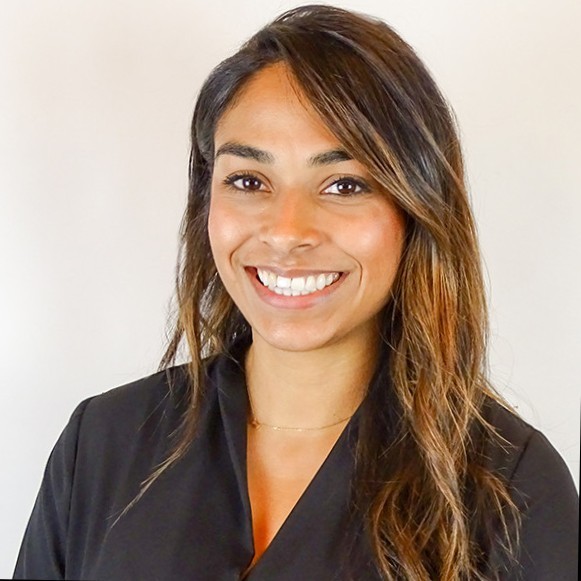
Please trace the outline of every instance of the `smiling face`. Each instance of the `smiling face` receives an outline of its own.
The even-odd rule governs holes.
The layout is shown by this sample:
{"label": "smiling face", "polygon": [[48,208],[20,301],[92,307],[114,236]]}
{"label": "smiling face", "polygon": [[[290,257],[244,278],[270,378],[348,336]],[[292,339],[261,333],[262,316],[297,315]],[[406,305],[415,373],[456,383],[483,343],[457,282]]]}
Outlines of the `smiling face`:
{"label": "smiling face", "polygon": [[212,178],[209,220],[209,236],[216,267],[226,289],[256,335],[273,347],[293,351],[307,351],[338,343],[377,341],[376,317],[387,302],[402,252],[404,233],[404,218],[384,193],[380,191],[363,165],[351,158],[305,100],[299,98],[283,65],[277,64],[264,69],[254,76],[219,121],[215,135],[215,161]]}

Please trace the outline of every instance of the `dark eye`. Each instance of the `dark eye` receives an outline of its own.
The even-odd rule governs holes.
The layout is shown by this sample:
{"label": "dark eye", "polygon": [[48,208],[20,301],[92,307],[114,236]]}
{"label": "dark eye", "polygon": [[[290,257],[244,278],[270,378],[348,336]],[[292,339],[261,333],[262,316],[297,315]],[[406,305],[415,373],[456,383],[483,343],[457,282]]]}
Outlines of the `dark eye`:
{"label": "dark eye", "polygon": [[342,178],[332,183],[329,187],[324,190],[324,193],[346,196],[357,194],[370,191],[369,187],[365,182],[352,178]]}
{"label": "dark eye", "polygon": [[249,191],[260,191],[263,187],[263,182],[255,176],[249,175],[239,175],[228,176],[224,181],[225,184],[234,188],[238,190]]}

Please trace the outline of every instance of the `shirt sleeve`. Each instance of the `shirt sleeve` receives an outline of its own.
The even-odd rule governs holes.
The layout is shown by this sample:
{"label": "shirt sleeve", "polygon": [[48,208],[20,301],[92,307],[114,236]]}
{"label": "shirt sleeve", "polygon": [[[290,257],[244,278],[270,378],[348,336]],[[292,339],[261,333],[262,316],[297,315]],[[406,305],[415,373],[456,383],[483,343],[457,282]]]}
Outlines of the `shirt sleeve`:
{"label": "shirt sleeve", "polygon": [[75,410],[50,455],[39,492],[29,521],[24,536],[18,557],[13,578],[18,579],[59,580],[65,578],[68,521],[75,466],[79,428],[83,413],[89,400],[85,400]]}
{"label": "shirt sleeve", "polygon": [[517,504],[521,510],[522,522],[518,558],[519,566],[509,580],[544,581],[551,579],[562,581],[578,581],[578,544],[579,498],[570,473],[565,463],[543,434],[535,430],[527,443],[511,479],[511,486],[517,491],[515,497]]}

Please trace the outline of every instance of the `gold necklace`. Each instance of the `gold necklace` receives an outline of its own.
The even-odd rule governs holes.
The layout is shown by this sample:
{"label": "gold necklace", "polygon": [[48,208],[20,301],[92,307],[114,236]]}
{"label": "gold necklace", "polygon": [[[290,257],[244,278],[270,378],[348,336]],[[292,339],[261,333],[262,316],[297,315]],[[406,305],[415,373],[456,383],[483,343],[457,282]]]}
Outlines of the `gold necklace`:
{"label": "gold necklace", "polygon": [[247,389],[247,392],[250,410],[250,414],[249,425],[258,430],[263,427],[278,431],[287,431],[304,432],[325,430],[336,426],[349,420],[353,417],[354,413],[330,424],[319,427],[300,427],[280,426],[259,422],[255,417],[253,401],[249,389]]}
{"label": "gold necklace", "polygon": [[354,414],[327,425],[319,427],[310,427],[312,428],[300,427],[278,426],[259,422],[254,416],[253,413],[249,423],[253,428],[258,429],[264,427],[279,431],[295,431],[299,432],[314,431],[324,430],[338,425],[349,420]]}

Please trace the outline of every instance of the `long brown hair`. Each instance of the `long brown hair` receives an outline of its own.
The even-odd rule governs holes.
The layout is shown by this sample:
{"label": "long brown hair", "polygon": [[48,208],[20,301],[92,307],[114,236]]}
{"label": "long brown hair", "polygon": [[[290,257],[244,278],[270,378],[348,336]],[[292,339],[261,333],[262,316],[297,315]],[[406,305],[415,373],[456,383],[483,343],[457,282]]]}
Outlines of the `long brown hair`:
{"label": "long brown hair", "polygon": [[[203,357],[226,352],[236,337],[248,331],[248,325],[225,290],[217,274],[209,244],[207,226],[216,124],[251,76],[272,63],[285,62],[300,89],[350,154],[366,167],[407,218],[405,248],[391,298],[383,314],[381,335],[389,358],[385,381],[368,394],[361,421],[354,502],[363,511],[368,535],[376,557],[377,568],[385,579],[479,579],[483,547],[493,544],[513,553],[519,516],[504,482],[484,466],[478,436],[497,437],[481,413],[487,398],[500,399],[487,383],[485,370],[487,316],[478,244],[464,179],[463,161],[453,114],[430,75],[411,47],[383,22],[337,8],[315,5],[290,10],[254,35],[235,55],[218,65],[202,87],[193,116],[189,195],[183,223],[176,284],[178,313],[172,338],[160,367],[171,366],[185,337],[192,361],[188,364],[190,401],[173,454],[145,481],[142,494],[165,469],[181,458],[196,433],[197,414],[204,396]],[[496,523],[496,538],[478,542],[491,523]]]}

